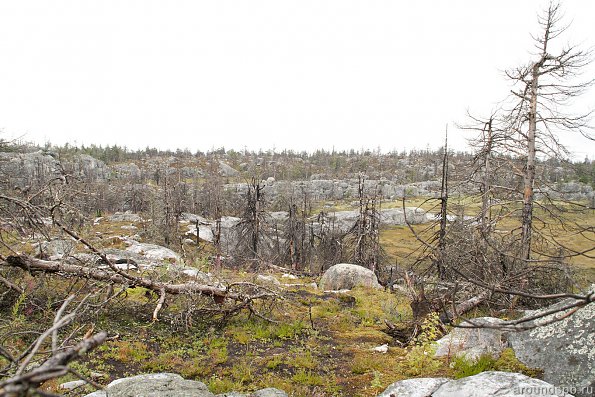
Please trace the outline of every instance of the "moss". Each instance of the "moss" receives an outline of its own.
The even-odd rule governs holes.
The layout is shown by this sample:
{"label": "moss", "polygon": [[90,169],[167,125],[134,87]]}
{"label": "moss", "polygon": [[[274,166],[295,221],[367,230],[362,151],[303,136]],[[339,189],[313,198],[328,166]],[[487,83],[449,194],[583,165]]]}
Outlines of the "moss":
{"label": "moss", "polygon": [[140,364],[150,357],[147,345],[145,343],[138,341],[133,341],[124,340],[120,341],[111,341],[106,344],[100,349],[105,352],[104,357],[113,359],[123,363],[133,363]]}
{"label": "moss", "polygon": [[478,374],[485,371],[498,371],[522,373],[533,378],[542,376],[541,371],[529,368],[518,360],[515,355],[513,349],[507,347],[497,359],[488,354],[484,354],[475,360],[470,360],[462,356],[454,358],[451,364],[453,371],[453,376],[457,379]]}
{"label": "moss", "polygon": [[501,354],[499,358],[495,361],[494,366],[495,370],[510,372],[517,372],[522,373],[530,377],[537,378],[542,377],[542,371],[538,369],[533,369],[528,367],[517,359],[514,352],[513,348],[506,348]]}

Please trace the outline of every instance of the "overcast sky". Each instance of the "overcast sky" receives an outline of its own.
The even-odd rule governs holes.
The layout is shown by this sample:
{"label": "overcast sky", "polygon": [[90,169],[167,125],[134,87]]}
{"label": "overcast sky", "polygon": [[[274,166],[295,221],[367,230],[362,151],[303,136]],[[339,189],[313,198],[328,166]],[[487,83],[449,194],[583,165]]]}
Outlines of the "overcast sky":
{"label": "overcast sky", "polygon": [[[4,138],[22,135],[37,143],[117,144],[139,149],[143,147],[208,149],[221,147],[239,149],[355,149],[380,147],[384,151],[441,146],[446,123],[450,123],[451,141],[456,148],[464,148],[463,138],[453,123],[464,121],[466,110],[488,114],[510,89],[501,71],[528,62],[532,44],[530,34],[537,32],[536,13],[546,5],[545,1],[514,0],[484,1],[268,0],[153,1],[99,0],[48,1],[0,0],[0,129]],[[564,0],[565,20],[573,22],[567,40],[595,46],[595,1]],[[570,138],[565,141],[579,158],[595,158],[595,143]],[[595,106],[595,88],[577,106]],[[595,77],[593,64],[588,73]]]}

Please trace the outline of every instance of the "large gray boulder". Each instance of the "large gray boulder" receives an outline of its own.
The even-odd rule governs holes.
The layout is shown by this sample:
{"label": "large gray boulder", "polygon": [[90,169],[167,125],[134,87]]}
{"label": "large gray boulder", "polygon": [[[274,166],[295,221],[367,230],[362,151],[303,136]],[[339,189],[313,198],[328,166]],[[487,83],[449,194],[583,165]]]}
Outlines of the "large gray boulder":
{"label": "large gray boulder", "polygon": [[[220,228],[220,241],[221,247],[224,253],[229,253],[233,252],[236,248],[239,242],[239,233],[238,226],[242,219],[235,217],[229,216],[225,216],[220,218],[219,222]],[[217,222],[216,220],[213,226],[212,225],[212,230],[214,234],[217,232]]]}
{"label": "large gray boulder", "polygon": [[[590,303],[563,320],[537,327],[531,330],[510,334],[509,341],[515,352],[516,357],[527,366],[544,370],[543,379],[548,382],[560,387],[576,388],[576,397],[583,397],[592,396],[595,391],[595,303]],[[567,300],[543,309],[543,311],[562,307],[572,302],[572,300]],[[551,319],[551,315],[537,321],[542,324]]]}
{"label": "large gray boulder", "polygon": [[194,223],[198,222],[200,224],[209,224],[213,222],[199,215],[193,214],[194,213],[182,212],[180,216],[180,220],[185,222]]}
{"label": "large gray boulder", "polygon": [[380,214],[381,223],[387,225],[405,225],[407,221],[411,224],[418,224],[427,222],[427,215],[426,211],[421,208],[417,207],[406,207],[404,211],[402,208],[381,209]]}
{"label": "large gray boulder", "polygon": [[210,392],[205,384],[201,382],[188,380],[183,379],[180,375],[169,373],[158,373],[154,374],[148,374],[119,379],[112,382],[102,391],[98,391],[87,395],[84,397],[170,397],[214,397],[214,394]]}
{"label": "large gray boulder", "polygon": [[288,397],[287,393],[281,390],[273,388],[266,388],[257,391],[249,395],[249,397]]}
{"label": "large gray boulder", "polygon": [[377,289],[381,289],[382,287],[378,282],[377,278],[374,272],[362,266],[342,263],[330,267],[323,275],[320,282],[321,289],[326,290],[334,290],[351,289],[355,287],[364,287]]}
{"label": "large gray boulder", "polygon": [[213,227],[209,225],[199,224],[197,230],[196,224],[188,224],[187,227],[187,235],[197,236],[197,232],[199,238],[204,241],[213,242],[214,238]]}
{"label": "large gray boulder", "polygon": [[506,397],[531,396],[537,395],[542,396],[573,397],[565,393],[561,389],[541,380],[536,379],[520,374],[516,373],[493,371],[488,371],[476,375],[448,382],[443,384],[431,394],[431,397],[485,397],[489,396]]}
{"label": "large gray boulder", "polygon": [[158,245],[154,244],[142,243],[132,240],[126,240],[127,243],[131,244],[126,250],[133,253],[141,255],[146,258],[150,260],[157,261],[164,261],[176,263],[180,262],[181,258],[179,254],[168,248]]}
{"label": "large gray boulder", "polygon": [[235,391],[218,394],[214,397],[288,397],[287,393],[281,390],[273,388],[266,388],[254,392],[249,394],[240,393]]}
{"label": "large gray boulder", "polygon": [[428,397],[432,396],[432,393],[445,383],[451,380],[447,378],[417,378],[413,379],[409,379],[396,382],[388,386],[386,390],[376,397]]}
{"label": "large gray boulder", "polygon": [[[489,354],[495,357],[499,356],[505,347],[507,347],[506,334],[502,331],[498,329],[486,328],[454,328],[449,334],[437,341],[436,357],[440,357],[465,356],[468,360],[473,361],[477,360],[482,354]],[[481,325],[496,326],[504,322],[501,319],[489,317],[481,317],[470,320],[475,325]],[[463,320],[462,325],[472,325],[468,322]]]}
{"label": "large gray boulder", "polygon": [[140,215],[129,212],[117,212],[107,217],[107,220],[111,222],[142,222],[143,220],[141,216]]}
{"label": "large gray boulder", "polygon": [[213,242],[214,238],[213,228],[216,223],[198,215],[190,213],[182,213],[181,215],[180,222],[188,224],[188,230],[187,234],[197,236],[204,241]]}
{"label": "large gray boulder", "polygon": [[40,242],[38,246],[36,251],[36,255],[45,256],[52,260],[56,260],[74,253],[76,242],[70,239],[52,239],[54,240]]}

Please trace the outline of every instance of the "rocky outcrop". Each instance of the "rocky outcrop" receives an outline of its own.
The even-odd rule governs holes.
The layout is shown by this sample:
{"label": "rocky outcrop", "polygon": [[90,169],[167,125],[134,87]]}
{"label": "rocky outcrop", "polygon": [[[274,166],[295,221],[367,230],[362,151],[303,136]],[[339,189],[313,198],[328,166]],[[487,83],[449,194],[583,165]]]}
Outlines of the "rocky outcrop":
{"label": "rocky outcrop", "polygon": [[[592,396],[595,391],[595,303],[590,303],[563,320],[518,333],[511,333],[509,340],[517,358],[527,366],[544,370],[542,379],[559,387],[576,388],[576,397],[583,397]],[[573,301],[566,300],[529,315],[564,306]],[[551,315],[536,321],[543,323],[551,319]],[[591,286],[591,291],[595,291],[595,286]],[[589,389],[591,393],[582,392]]]}
{"label": "rocky outcrop", "polygon": [[140,169],[137,164],[131,163],[125,163],[123,164],[115,164],[110,166],[111,170],[112,170],[115,177],[122,179],[136,179],[140,178],[142,174]]}
{"label": "rocky outcrop", "polygon": [[361,266],[352,264],[337,264],[330,267],[323,275],[320,282],[321,289],[328,290],[335,290],[352,289],[355,287],[364,287],[368,288],[381,289],[382,287],[378,282],[377,278],[373,271]]}
{"label": "rocky outcrop", "polygon": [[180,375],[169,373],[159,373],[155,374],[148,374],[119,379],[113,381],[104,390],[95,392],[87,395],[84,397],[136,397],[140,396],[149,397],[214,397],[214,394],[210,392],[205,384],[201,382],[188,380],[183,379]]}
{"label": "rocky outcrop", "polygon": [[386,390],[376,397],[394,397],[398,396],[409,397],[428,397],[432,395],[432,393],[445,383],[451,380],[447,378],[417,378],[415,379],[409,379],[396,382],[388,386]]}
{"label": "rocky outcrop", "polygon": [[489,396],[510,397],[526,396],[573,397],[560,388],[546,382],[516,373],[493,371],[488,371],[476,375],[456,380],[450,380],[443,378],[428,378],[410,379],[392,383],[379,397],[485,397]]}
{"label": "rocky outcrop", "polygon": [[[275,200],[278,196],[287,196],[293,192],[298,192],[302,191],[307,192],[310,198],[315,201],[354,199],[358,198],[358,193],[359,183],[358,179],[344,179],[340,180],[318,179],[310,179],[312,180],[292,181],[276,181],[269,180],[263,181],[262,185],[266,185],[264,192],[271,200]],[[382,199],[394,199],[404,197],[422,196],[427,197],[438,197],[440,190],[440,183],[435,181],[428,181],[409,184],[401,184],[392,180],[384,179],[377,180],[366,180],[364,183],[365,190],[371,193],[377,193]],[[225,190],[229,192],[234,192],[238,194],[245,194],[248,186],[244,183],[231,183],[224,186]]]}
{"label": "rocky outcrop", "polygon": [[177,263],[181,261],[181,256],[172,250],[162,246],[154,244],[142,243],[130,239],[126,239],[125,242],[131,245],[125,249],[128,251],[137,254],[141,255],[147,259],[160,262],[163,261],[171,263]]}
{"label": "rocky outcrop", "polygon": [[0,167],[2,170],[2,175],[6,178],[9,185],[12,188],[24,189],[33,183],[41,184],[52,178],[54,178],[60,175],[60,163],[53,155],[40,151],[29,153],[0,152]]}
{"label": "rocky outcrop", "polygon": [[258,282],[262,284],[274,286],[280,286],[281,284],[274,276],[270,275],[263,275],[259,274],[256,278],[257,282]]}
{"label": "rocky outcrop", "polygon": [[228,177],[233,177],[239,175],[239,171],[236,170],[224,162],[223,161],[219,161],[219,173],[221,176]]}
{"label": "rocky outcrop", "polygon": [[213,224],[198,224],[198,230],[196,224],[189,224],[188,226],[187,235],[197,236],[197,232],[199,238],[204,241],[210,242],[214,242]]}
{"label": "rocky outcrop", "polygon": [[70,161],[64,161],[65,169],[83,180],[93,182],[104,181],[110,178],[111,172],[108,166],[104,162],[86,154],[78,154]]}
{"label": "rocky outcrop", "polygon": [[58,160],[56,155],[52,153],[43,151],[37,151],[28,153],[0,152],[0,165],[3,171],[3,174],[7,176],[12,187],[23,188],[33,183],[39,184],[61,175],[62,168],[67,174],[83,179],[88,182],[101,182],[105,181],[110,177],[111,173],[110,169],[104,162],[86,154],[78,154],[68,159]]}
{"label": "rocky outcrop", "polygon": [[70,255],[74,253],[74,251],[76,244],[75,240],[56,239],[52,239],[54,240],[40,242],[37,248],[36,256],[46,258],[52,260],[57,260]]}
{"label": "rocky outcrop", "polygon": [[538,379],[531,378],[522,374],[506,372],[492,371],[488,371],[476,375],[448,382],[440,386],[431,396],[434,397],[480,397],[493,396],[504,397],[533,396],[537,395],[542,396],[573,397],[568,394],[548,383]]}
{"label": "rocky outcrop", "polygon": [[[463,356],[470,361],[474,361],[484,354],[489,354],[497,358],[507,345],[506,334],[502,331],[498,329],[488,328],[454,328],[449,334],[437,341],[436,357],[446,357]],[[487,317],[481,317],[472,319],[473,325],[480,325],[497,326],[504,321],[497,318]],[[462,325],[470,324],[463,320]]]}
{"label": "rocky outcrop", "polygon": [[257,391],[247,396],[248,397],[288,397],[287,393],[281,390],[273,388],[266,388]]}
{"label": "rocky outcrop", "polygon": [[235,392],[231,392],[215,395],[208,390],[207,386],[203,383],[198,381],[186,380],[179,375],[171,373],[156,373],[152,374],[139,375],[115,380],[108,385],[105,389],[88,394],[85,397],[182,397],[287,397],[286,393],[278,389],[270,388],[261,389],[252,393],[246,394]]}
{"label": "rocky outcrop", "polygon": [[143,220],[141,216],[137,214],[129,212],[117,212],[107,217],[107,220],[113,222],[132,222],[130,223],[138,222],[142,222]]}
{"label": "rocky outcrop", "polygon": [[74,381],[66,382],[59,385],[59,389],[66,390],[73,390],[80,387],[87,385],[87,382],[84,380],[76,380]]}
{"label": "rocky outcrop", "polygon": [[281,390],[273,388],[266,388],[254,392],[249,394],[245,394],[237,392],[230,392],[226,393],[218,394],[214,397],[288,397],[287,393]]}
{"label": "rocky outcrop", "polygon": [[537,191],[536,197],[542,197],[545,195],[553,199],[562,199],[576,201],[586,200],[591,201],[595,200],[595,192],[592,186],[579,182],[573,181],[571,182],[561,183],[553,189],[552,187],[544,188],[542,192]]}

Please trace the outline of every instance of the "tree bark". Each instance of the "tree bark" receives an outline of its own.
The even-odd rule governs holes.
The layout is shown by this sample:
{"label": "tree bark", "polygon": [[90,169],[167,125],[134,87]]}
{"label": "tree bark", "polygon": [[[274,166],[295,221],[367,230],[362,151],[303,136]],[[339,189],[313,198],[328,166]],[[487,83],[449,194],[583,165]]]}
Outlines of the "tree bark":
{"label": "tree bark", "polygon": [[527,148],[527,154],[526,167],[524,175],[524,190],[522,220],[522,234],[521,238],[522,250],[522,259],[527,260],[531,259],[532,228],[533,208],[535,173],[536,151],[536,135],[537,113],[538,80],[541,61],[532,66],[532,78],[530,90],[530,107],[528,117]]}

